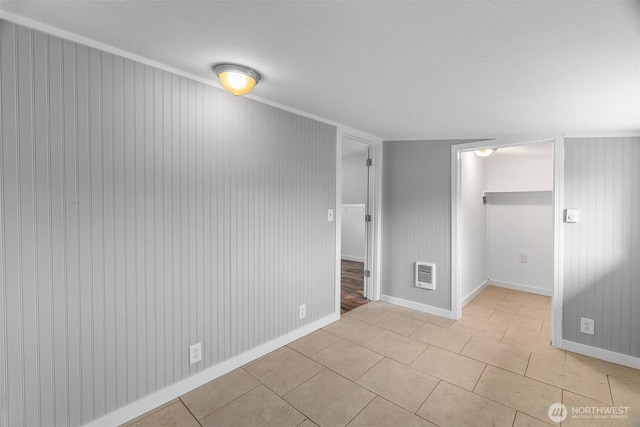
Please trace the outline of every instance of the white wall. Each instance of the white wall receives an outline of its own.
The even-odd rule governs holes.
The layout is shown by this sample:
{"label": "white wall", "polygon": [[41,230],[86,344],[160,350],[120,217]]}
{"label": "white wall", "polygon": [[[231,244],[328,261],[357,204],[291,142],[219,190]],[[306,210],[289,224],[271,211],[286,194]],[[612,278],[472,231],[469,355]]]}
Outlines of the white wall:
{"label": "white wall", "polygon": [[550,153],[548,158],[540,159],[509,157],[502,157],[495,155],[488,158],[487,184],[486,191],[544,191],[553,189],[553,165]]}
{"label": "white wall", "polygon": [[[547,194],[535,194],[504,195],[492,199],[487,205],[488,242],[487,251],[487,271],[489,280],[513,286],[525,290],[550,295],[553,288],[553,226],[552,195],[553,170],[552,159],[529,159],[493,156],[488,160],[487,181],[487,191],[536,191],[549,190]],[[527,254],[527,263],[519,262],[519,253]]]}
{"label": "white wall", "polygon": [[366,153],[361,153],[342,157],[342,204],[365,204],[367,192],[367,168],[365,164],[366,158]]}
{"label": "white wall", "polygon": [[487,210],[482,200],[487,178],[487,159],[479,157],[473,152],[464,152],[461,156],[461,208],[462,214],[460,224],[459,269],[460,273],[461,295],[464,305],[473,297],[473,292],[483,285],[487,278]]}
{"label": "white wall", "polygon": [[356,205],[352,204],[350,205],[342,205],[342,209],[341,258],[348,260],[361,262],[365,262],[365,223],[364,219],[365,213],[365,204],[360,204]]}
{"label": "white wall", "polygon": [[[365,151],[354,154],[342,156],[342,204],[347,206],[342,206],[341,241],[341,257],[348,260],[364,262],[365,258],[365,223],[364,219],[367,194],[367,168],[365,164],[367,155]],[[356,150],[366,150],[366,146],[359,142],[345,138],[344,145],[351,144],[347,149]]]}

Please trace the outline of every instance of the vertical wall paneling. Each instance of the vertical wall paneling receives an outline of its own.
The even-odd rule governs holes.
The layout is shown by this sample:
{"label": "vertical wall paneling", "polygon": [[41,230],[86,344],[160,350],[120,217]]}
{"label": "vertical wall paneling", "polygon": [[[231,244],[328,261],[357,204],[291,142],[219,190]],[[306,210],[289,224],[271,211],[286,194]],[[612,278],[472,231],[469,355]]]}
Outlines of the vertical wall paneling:
{"label": "vertical wall paneling", "polygon": [[[451,145],[460,141],[399,141],[384,143],[384,180],[383,194],[384,240],[386,249],[383,254],[383,271],[382,294],[443,309],[450,310],[450,280],[451,260],[450,247],[451,225],[451,174],[450,167]],[[414,265],[415,261],[434,262],[437,266],[437,289],[433,291],[420,289],[414,286]]]}
{"label": "vertical wall paneling", "polygon": [[[3,186],[4,181],[0,181],[0,426],[8,426],[8,403],[7,380],[8,370],[6,352],[6,332],[7,319],[6,315],[7,311],[6,298],[5,256],[4,245],[5,236],[4,229],[4,203],[2,203],[4,191]],[[3,156],[3,132],[0,131],[0,166],[4,165]],[[2,21],[0,21],[0,55],[3,49],[4,45],[2,41]],[[0,121],[2,117],[2,88],[0,84]],[[0,83],[2,78],[3,70],[2,62],[0,60]]]}
{"label": "vertical wall paneling", "polygon": [[[574,224],[563,224],[564,234],[563,339],[640,358],[640,315],[637,308],[640,304],[640,267],[640,227],[637,220],[640,216],[640,176],[637,165],[640,160],[640,138],[586,138],[565,140],[565,179],[564,208],[577,208],[579,212],[579,222]],[[595,332],[593,336],[580,333],[580,317],[595,319]]]}
{"label": "vertical wall paneling", "polygon": [[[12,426],[81,425],[160,389],[335,312],[335,223],[326,222],[327,208],[335,209],[336,128],[218,90],[170,73],[3,21],[1,52],[0,227],[0,380],[2,423]],[[203,363],[188,365],[188,345],[203,342]],[[298,320],[298,305],[307,304],[307,318]]]}

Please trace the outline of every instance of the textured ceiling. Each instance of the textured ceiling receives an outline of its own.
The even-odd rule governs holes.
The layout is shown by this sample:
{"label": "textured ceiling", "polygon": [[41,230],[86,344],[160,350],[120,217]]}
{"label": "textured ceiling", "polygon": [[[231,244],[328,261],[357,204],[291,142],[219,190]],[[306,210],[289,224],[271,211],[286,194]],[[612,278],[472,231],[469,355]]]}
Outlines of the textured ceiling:
{"label": "textured ceiling", "polygon": [[217,62],[235,62],[255,67],[265,78],[256,88],[254,96],[332,120],[387,139],[472,138],[549,133],[631,131],[640,130],[640,1],[372,1],[283,2],[209,1],[0,1],[0,8],[8,19],[27,18],[119,48],[209,80],[215,79],[210,67]]}

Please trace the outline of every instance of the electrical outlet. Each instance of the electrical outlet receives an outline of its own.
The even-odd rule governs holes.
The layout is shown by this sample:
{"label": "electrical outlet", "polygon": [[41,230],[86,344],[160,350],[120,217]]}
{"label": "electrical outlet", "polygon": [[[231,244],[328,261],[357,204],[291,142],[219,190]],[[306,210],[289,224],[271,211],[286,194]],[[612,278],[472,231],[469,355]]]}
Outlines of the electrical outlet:
{"label": "electrical outlet", "polygon": [[334,210],[332,209],[328,209],[328,222],[333,222],[334,220]]}
{"label": "electrical outlet", "polygon": [[302,319],[306,317],[306,304],[303,304],[299,306],[299,319]]}
{"label": "electrical outlet", "polygon": [[580,328],[581,333],[590,334],[590,335],[594,335],[594,319],[582,318],[581,317]]}
{"label": "electrical outlet", "polygon": [[190,346],[189,349],[189,361],[190,365],[198,362],[201,361],[202,357],[202,348],[201,343],[197,343],[195,344]]}
{"label": "electrical outlet", "polygon": [[524,253],[520,253],[519,256],[519,262],[522,263],[527,263],[528,261],[528,255]]}

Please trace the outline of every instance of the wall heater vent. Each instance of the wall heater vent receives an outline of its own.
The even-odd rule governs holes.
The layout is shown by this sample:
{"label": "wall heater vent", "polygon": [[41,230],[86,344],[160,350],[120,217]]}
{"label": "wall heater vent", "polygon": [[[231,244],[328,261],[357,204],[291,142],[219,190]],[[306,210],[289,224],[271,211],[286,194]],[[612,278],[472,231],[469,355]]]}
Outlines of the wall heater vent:
{"label": "wall heater vent", "polygon": [[432,263],[420,262],[415,262],[415,286],[424,289],[435,290],[436,286],[436,265]]}

